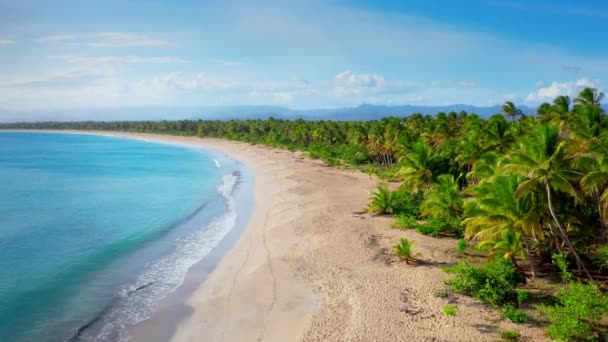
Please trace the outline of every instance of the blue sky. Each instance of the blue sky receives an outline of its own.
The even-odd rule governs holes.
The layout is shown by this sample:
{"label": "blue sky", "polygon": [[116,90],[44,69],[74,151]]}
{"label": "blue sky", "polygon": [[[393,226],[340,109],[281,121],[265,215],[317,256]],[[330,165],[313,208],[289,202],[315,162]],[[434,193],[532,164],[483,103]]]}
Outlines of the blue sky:
{"label": "blue sky", "polygon": [[512,100],[520,104],[535,105],[561,94],[575,95],[583,86],[601,87],[608,78],[608,46],[605,42],[608,18],[608,2],[595,0],[577,1],[472,0],[414,1],[230,1],[152,0],[28,1],[0,0],[0,108],[23,110],[156,106],[277,105],[295,108],[319,108],[355,106],[361,103],[435,105],[462,103],[486,106]]}

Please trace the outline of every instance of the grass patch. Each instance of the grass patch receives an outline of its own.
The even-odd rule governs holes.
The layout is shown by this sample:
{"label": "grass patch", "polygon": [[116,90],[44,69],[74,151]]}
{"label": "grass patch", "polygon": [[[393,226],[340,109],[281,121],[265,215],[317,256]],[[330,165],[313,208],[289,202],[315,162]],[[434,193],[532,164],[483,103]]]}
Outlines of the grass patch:
{"label": "grass patch", "polygon": [[458,306],[454,304],[449,304],[451,305],[445,305],[442,310],[443,310],[444,314],[448,316],[456,316],[458,311]]}
{"label": "grass patch", "polygon": [[518,331],[514,330],[503,330],[499,331],[500,336],[503,341],[519,341],[521,335]]}

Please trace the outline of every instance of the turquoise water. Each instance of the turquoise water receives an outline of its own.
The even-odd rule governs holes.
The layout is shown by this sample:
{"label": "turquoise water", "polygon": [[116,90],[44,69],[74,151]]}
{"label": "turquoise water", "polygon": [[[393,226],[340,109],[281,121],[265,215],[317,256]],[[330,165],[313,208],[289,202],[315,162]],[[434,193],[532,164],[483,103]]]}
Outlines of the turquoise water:
{"label": "turquoise water", "polygon": [[4,132],[0,136],[0,341],[125,340],[127,326],[148,318],[153,314],[154,304],[181,283],[188,267],[201,260],[235,224],[237,214],[232,193],[242,172],[238,164],[213,152],[132,140],[84,135]]}

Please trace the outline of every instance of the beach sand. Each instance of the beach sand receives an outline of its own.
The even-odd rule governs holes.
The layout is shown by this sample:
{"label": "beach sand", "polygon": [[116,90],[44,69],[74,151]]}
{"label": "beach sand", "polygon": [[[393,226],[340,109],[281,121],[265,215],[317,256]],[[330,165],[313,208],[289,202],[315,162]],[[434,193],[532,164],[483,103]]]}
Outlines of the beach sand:
{"label": "beach sand", "polygon": [[[448,298],[438,298],[434,294],[448,277],[438,266],[459,261],[454,254],[455,240],[433,238],[410,231],[405,232],[389,228],[391,218],[370,216],[361,212],[367,204],[370,192],[378,185],[376,179],[360,172],[327,167],[321,161],[305,159],[298,153],[256,145],[222,140],[142,134],[112,133],[112,135],[213,148],[243,162],[254,173],[254,209],[248,226],[204,282],[196,287],[185,303],[190,309],[188,315],[172,318],[171,308],[162,307],[154,318],[131,331],[135,341],[165,341],[162,331],[170,331],[173,341],[497,341],[499,329],[514,329],[519,331],[526,342],[548,340],[540,327],[530,324],[517,325],[501,319],[498,312],[470,298],[452,295]],[[410,265],[397,261],[389,247],[404,236],[416,241],[422,263]],[[446,316],[442,311],[443,306],[450,303],[458,304],[457,317]]]}

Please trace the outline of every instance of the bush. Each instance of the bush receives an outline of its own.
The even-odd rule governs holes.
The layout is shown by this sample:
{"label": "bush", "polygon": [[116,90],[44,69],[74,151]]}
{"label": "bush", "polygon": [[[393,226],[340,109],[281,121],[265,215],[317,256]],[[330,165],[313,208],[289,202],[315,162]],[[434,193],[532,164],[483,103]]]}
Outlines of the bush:
{"label": "bush", "polygon": [[391,227],[402,230],[415,229],[418,225],[417,219],[415,217],[411,216],[402,215],[398,215],[393,221],[391,224]]}
{"label": "bush", "polygon": [[526,313],[519,309],[509,306],[502,312],[502,316],[510,321],[514,323],[523,323],[527,321],[528,317]]}
{"label": "bush", "polygon": [[463,254],[464,254],[468,245],[467,241],[464,239],[459,239],[457,242],[456,250],[458,254],[462,255]]}
{"label": "bush", "polygon": [[500,337],[505,341],[518,341],[520,337],[521,336],[519,332],[514,330],[501,330],[500,333]]}
{"label": "bush", "polygon": [[583,284],[579,282],[571,282],[566,289],[561,289],[557,295],[557,303],[552,306],[543,306],[539,309],[548,319],[551,323],[548,329],[548,333],[553,339],[562,341],[591,339],[594,337],[593,328],[602,318],[606,316],[608,308],[608,297],[600,292],[598,288],[592,284]]}
{"label": "bush", "polygon": [[463,237],[463,230],[460,224],[460,218],[456,217],[450,217],[443,216],[439,217],[433,217],[428,219],[425,223],[418,225],[417,231],[424,235],[430,235],[435,237],[441,235],[449,235],[459,237]]}
{"label": "bush", "polygon": [[448,273],[457,275],[455,277],[444,282],[454,291],[474,297],[494,306],[515,303],[517,299],[517,295],[514,289],[519,285],[525,283],[525,277],[514,268],[512,264],[502,258],[493,258],[486,266],[480,267],[473,266],[467,262],[462,262],[452,267],[447,267],[443,269]]}
{"label": "bush", "polygon": [[393,250],[394,250],[396,255],[407,263],[410,261],[415,260],[420,254],[414,252],[415,245],[416,245],[414,241],[409,240],[406,238],[401,238],[400,243],[392,246]]}
{"label": "bush", "polygon": [[416,217],[419,213],[421,199],[419,195],[417,196],[413,195],[410,191],[404,188],[400,188],[393,192],[394,210],[394,214],[405,216]]}
{"label": "bush", "polygon": [[448,305],[444,306],[442,310],[443,310],[444,314],[448,315],[449,316],[457,316],[458,306],[454,304],[450,304],[452,305]]}
{"label": "bush", "polygon": [[608,245],[602,245],[593,250],[590,254],[590,256],[594,264],[599,267],[604,267],[608,266]]}
{"label": "bush", "polygon": [[383,183],[378,187],[377,191],[373,193],[370,199],[371,202],[367,211],[380,214],[392,214],[404,216],[416,216],[418,213],[419,204],[420,200],[404,189],[400,189],[395,191],[389,191],[387,184]]}
{"label": "bush", "polygon": [[532,297],[532,295],[530,291],[521,289],[519,290],[517,290],[517,300],[519,304],[530,301]]}

